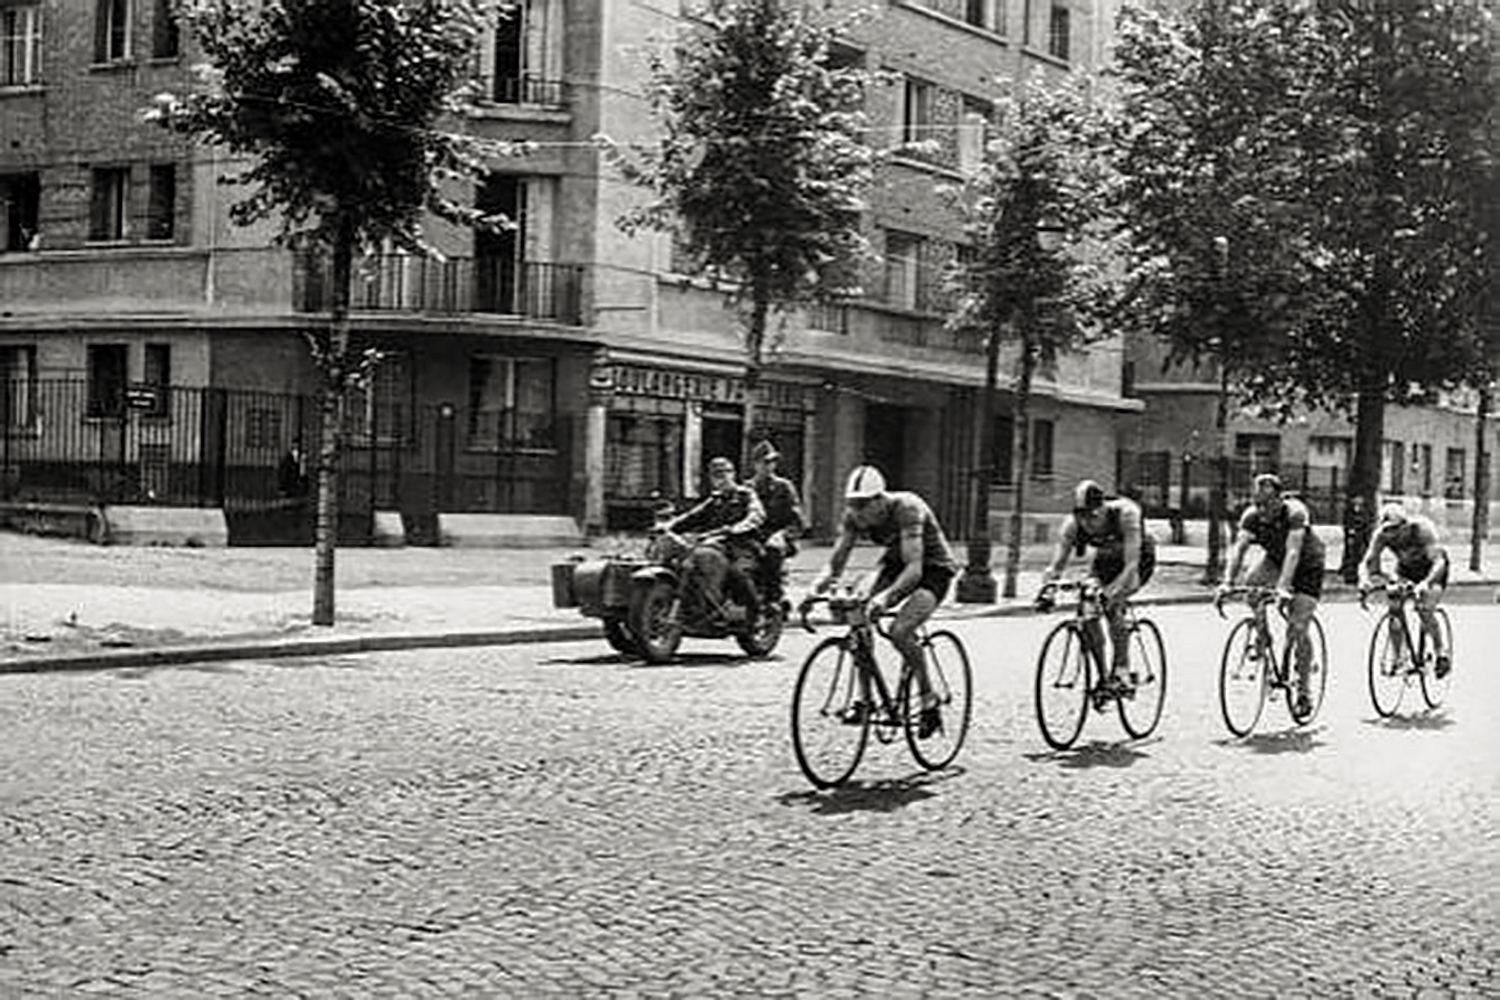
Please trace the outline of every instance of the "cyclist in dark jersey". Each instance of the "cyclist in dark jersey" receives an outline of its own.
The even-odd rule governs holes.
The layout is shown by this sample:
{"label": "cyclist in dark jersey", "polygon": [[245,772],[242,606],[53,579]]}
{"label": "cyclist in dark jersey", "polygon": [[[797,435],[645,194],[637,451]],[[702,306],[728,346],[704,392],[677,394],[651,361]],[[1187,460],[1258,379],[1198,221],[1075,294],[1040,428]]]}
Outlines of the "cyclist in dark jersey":
{"label": "cyclist in dark jersey", "polygon": [[890,636],[917,680],[924,705],[918,731],[925,738],[941,727],[941,717],[931,688],[917,631],[946,595],[958,568],[940,523],[926,502],[917,493],[888,490],[882,473],[868,464],[853,469],[846,484],[846,505],[838,537],[824,572],[812,583],[812,593],[822,593],[842,573],[856,541],[863,537],[885,547],[877,572],[859,588],[869,595],[865,606],[872,615],[894,607]]}
{"label": "cyclist in dark jersey", "polygon": [[1444,647],[1444,636],[1436,620],[1435,611],[1448,583],[1449,559],[1432,521],[1425,516],[1407,513],[1399,503],[1391,503],[1382,508],[1377,528],[1360,566],[1360,590],[1367,593],[1382,575],[1381,556],[1386,549],[1396,555],[1396,572],[1399,577],[1415,584],[1414,597],[1423,629],[1431,638],[1435,652],[1435,673],[1440,678],[1446,676],[1451,667],[1451,652]]}
{"label": "cyclist in dark jersey", "polygon": [[1298,701],[1293,714],[1303,718],[1311,713],[1308,669],[1312,651],[1308,628],[1320,601],[1325,570],[1325,546],[1312,527],[1310,511],[1299,499],[1284,495],[1279,477],[1273,474],[1261,474],[1254,479],[1253,504],[1243,513],[1220,590],[1226,589],[1237,579],[1248,547],[1255,544],[1263,550],[1262,560],[1245,576],[1246,585],[1274,587],[1280,592],[1279,602],[1288,612],[1288,632],[1295,642],[1298,680]]}
{"label": "cyclist in dark jersey", "polygon": [[[1133,500],[1119,497],[1107,500],[1099,483],[1085,479],[1075,488],[1074,509],[1062,526],[1056,555],[1042,575],[1042,589],[1037,601],[1040,608],[1050,605],[1050,585],[1057,579],[1072,556],[1083,557],[1090,546],[1096,551],[1089,573],[1098,587],[1109,626],[1113,663],[1107,683],[1117,691],[1133,689],[1136,679],[1130,675],[1128,657],[1129,649],[1126,613],[1128,598],[1149,582],[1155,566],[1155,539],[1145,530],[1141,509]],[[1087,624],[1087,638],[1102,670],[1104,642],[1103,625],[1096,618]]]}

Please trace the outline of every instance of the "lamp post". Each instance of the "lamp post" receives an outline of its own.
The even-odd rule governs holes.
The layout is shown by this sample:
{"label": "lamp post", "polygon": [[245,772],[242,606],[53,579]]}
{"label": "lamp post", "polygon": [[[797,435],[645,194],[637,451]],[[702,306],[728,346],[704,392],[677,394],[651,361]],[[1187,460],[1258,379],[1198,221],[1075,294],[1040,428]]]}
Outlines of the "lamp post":
{"label": "lamp post", "polygon": [[[992,552],[989,509],[990,487],[994,477],[995,421],[999,351],[1003,329],[997,317],[991,321],[986,342],[986,378],[980,408],[980,428],[977,437],[979,455],[975,471],[976,488],[974,519],[967,546],[967,563],[956,585],[956,599],[961,603],[993,603],[997,596],[997,584],[991,570]],[[1021,520],[1024,513],[1029,431],[1026,413],[1032,375],[1037,359],[1038,299],[1033,293],[1020,304],[1018,325],[1021,353],[1013,432],[1017,436],[1015,486],[1011,517],[1011,544],[1006,566],[1004,596],[1015,597],[1019,557]],[[1062,245],[1063,227],[1043,217],[1034,224],[1037,254],[1033,266],[1044,266]]]}

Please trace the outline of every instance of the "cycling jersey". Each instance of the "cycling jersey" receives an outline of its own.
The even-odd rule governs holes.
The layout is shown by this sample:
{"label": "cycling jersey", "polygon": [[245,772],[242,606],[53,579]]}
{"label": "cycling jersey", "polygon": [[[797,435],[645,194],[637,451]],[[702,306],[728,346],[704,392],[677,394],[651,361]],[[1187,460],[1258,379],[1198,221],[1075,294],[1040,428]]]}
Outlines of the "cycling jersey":
{"label": "cycling jersey", "polygon": [[1312,528],[1310,512],[1302,501],[1284,496],[1279,510],[1273,515],[1267,515],[1259,507],[1251,505],[1240,518],[1239,528],[1264,551],[1267,562],[1280,569],[1286,558],[1288,536],[1297,528],[1305,529],[1297,568],[1293,576],[1292,591],[1320,598],[1325,567],[1325,545]]}

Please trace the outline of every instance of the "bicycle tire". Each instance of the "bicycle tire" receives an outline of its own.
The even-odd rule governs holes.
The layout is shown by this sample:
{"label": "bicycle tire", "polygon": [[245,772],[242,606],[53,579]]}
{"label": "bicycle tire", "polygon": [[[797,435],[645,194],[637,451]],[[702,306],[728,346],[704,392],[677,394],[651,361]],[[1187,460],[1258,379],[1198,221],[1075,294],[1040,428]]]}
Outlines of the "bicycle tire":
{"label": "bicycle tire", "polygon": [[1090,658],[1080,627],[1071,621],[1062,621],[1049,633],[1038,656],[1034,688],[1034,703],[1038,724],[1044,739],[1054,750],[1066,750],[1076,741],[1086,721],[1091,684]]}
{"label": "bicycle tire", "polygon": [[858,766],[867,746],[872,712],[867,702],[862,718],[857,722],[848,722],[846,714],[854,703],[868,697],[867,685],[861,681],[859,664],[846,639],[829,637],[815,646],[802,664],[794,689],[791,707],[791,724],[794,753],[802,773],[819,789],[834,787],[847,781]]}
{"label": "bicycle tire", "polygon": [[1451,621],[1445,609],[1440,607],[1434,610],[1439,626],[1443,633],[1443,646],[1449,658],[1449,669],[1445,676],[1439,679],[1436,674],[1436,660],[1433,656],[1430,663],[1426,650],[1427,638],[1425,630],[1422,634],[1420,660],[1422,667],[1420,678],[1423,698],[1429,709],[1438,709],[1446,699],[1451,682],[1454,647]]}
{"label": "bicycle tire", "polygon": [[[1298,716],[1295,712],[1295,683],[1289,683],[1287,687],[1288,711],[1296,725],[1303,726],[1312,722],[1319,714],[1326,690],[1328,671],[1328,662],[1326,638],[1320,619],[1315,615],[1309,620],[1308,637],[1311,644],[1313,658],[1310,664],[1309,693],[1310,708],[1306,716]],[[1295,679],[1292,651],[1288,643],[1288,659],[1285,665],[1285,677]]]}
{"label": "bicycle tire", "polygon": [[1264,708],[1268,672],[1273,666],[1269,661],[1271,653],[1259,648],[1255,619],[1248,615],[1235,623],[1225,641],[1219,677],[1219,700],[1222,718],[1231,734],[1242,739],[1252,733]]}
{"label": "bicycle tire", "polygon": [[1380,718],[1390,718],[1399,708],[1407,682],[1406,668],[1402,654],[1405,644],[1394,627],[1399,611],[1388,610],[1379,617],[1372,633],[1367,660],[1367,684],[1373,707]]}
{"label": "bicycle tire", "polygon": [[1132,738],[1142,739],[1152,734],[1159,723],[1163,711],[1166,694],[1167,664],[1164,644],[1158,627],[1149,619],[1139,618],[1131,626],[1128,640],[1131,646],[1131,669],[1136,675],[1136,683],[1133,696],[1120,699],[1117,703],[1122,726]]}
{"label": "bicycle tire", "polygon": [[941,721],[937,731],[924,738],[920,734],[922,704],[919,686],[913,678],[902,684],[906,694],[905,729],[907,742],[914,759],[926,770],[937,770],[947,767],[957,756],[965,740],[972,718],[972,671],[967,651],[958,636],[950,631],[943,630],[929,633],[922,644],[932,691],[940,700]]}

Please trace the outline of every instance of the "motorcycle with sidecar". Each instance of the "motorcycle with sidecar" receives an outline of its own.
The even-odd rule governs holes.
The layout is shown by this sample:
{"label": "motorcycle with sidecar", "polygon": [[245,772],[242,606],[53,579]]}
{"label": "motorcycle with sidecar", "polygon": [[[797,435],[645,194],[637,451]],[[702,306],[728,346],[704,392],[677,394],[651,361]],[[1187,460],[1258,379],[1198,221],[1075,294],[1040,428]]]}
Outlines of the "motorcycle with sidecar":
{"label": "motorcycle with sidecar", "polygon": [[[586,616],[602,618],[606,640],[619,653],[657,663],[671,662],[683,638],[733,638],[752,657],[767,656],[779,642],[788,613],[781,570],[771,573],[763,556],[758,554],[754,570],[740,575],[739,585],[726,581],[722,601],[715,605],[702,590],[689,558],[695,547],[722,536],[715,533],[692,537],[657,526],[651,532],[643,557],[613,556],[553,565],[553,594],[555,607],[576,607]],[[752,588],[756,599],[750,602],[742,588]]]}

